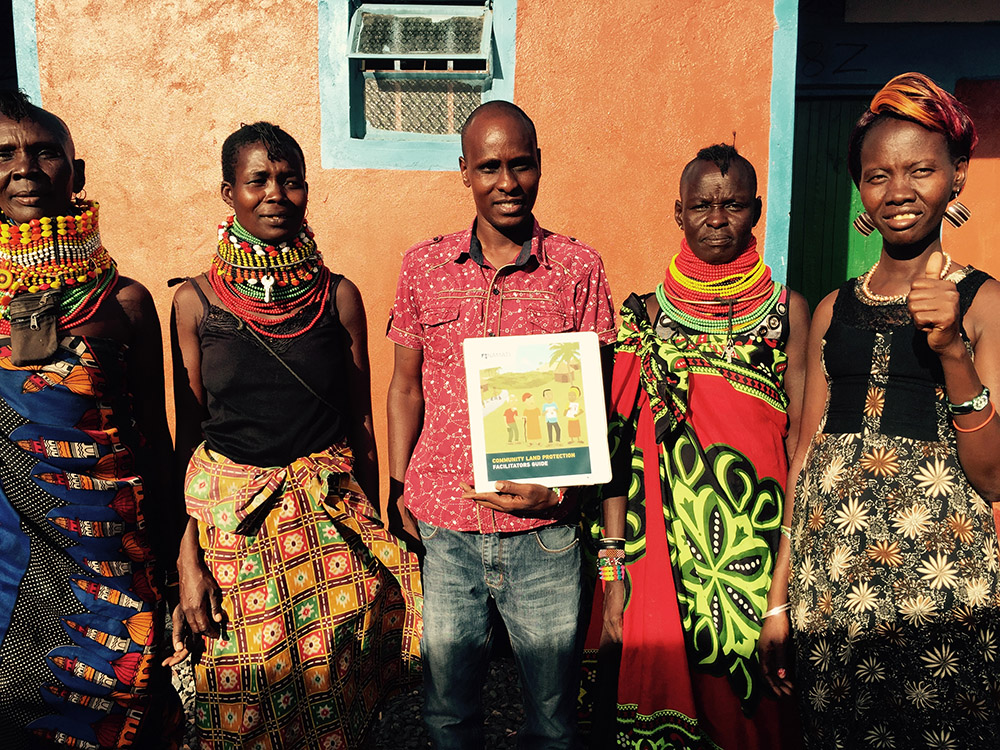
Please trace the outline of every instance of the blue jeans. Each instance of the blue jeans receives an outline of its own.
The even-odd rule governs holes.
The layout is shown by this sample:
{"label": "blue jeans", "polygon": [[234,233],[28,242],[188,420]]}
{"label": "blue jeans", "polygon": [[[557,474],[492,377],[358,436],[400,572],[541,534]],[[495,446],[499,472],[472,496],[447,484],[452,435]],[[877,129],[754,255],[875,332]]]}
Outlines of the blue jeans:
{"label": "blue jeans", "polygon": [[490,597],[507,628],[519,674],[525,707],[525,723],[518,735],[518,746],[535,750],[566,750],[577,747],[575,715],[579,680],[580,552],[576,526],[557,525],[521,533],[492,533],[457,532],[420,522],[419,526],[426,553],[423,564],[424,624],[421,645],[425,694],[424,721],[437,750],[480,750],[484,745],[482,691],[486,675],[492,631]]}

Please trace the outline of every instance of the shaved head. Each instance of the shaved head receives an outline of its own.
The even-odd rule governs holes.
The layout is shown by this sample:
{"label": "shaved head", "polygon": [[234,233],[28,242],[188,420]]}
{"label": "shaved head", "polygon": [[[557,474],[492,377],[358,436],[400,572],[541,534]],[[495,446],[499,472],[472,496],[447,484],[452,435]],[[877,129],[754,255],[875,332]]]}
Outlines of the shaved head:
{"label": "shaved head", "polygon": [[473,124],[481,115],[494,114],[503,114],[516,118],[522,122],[537,148],[537,134],[533,122],[521,108],[510,102],[503,100],[493,100],[482,104],[470,113],[461,129],[461,140],[463,156],[467,154],[467,134]]}

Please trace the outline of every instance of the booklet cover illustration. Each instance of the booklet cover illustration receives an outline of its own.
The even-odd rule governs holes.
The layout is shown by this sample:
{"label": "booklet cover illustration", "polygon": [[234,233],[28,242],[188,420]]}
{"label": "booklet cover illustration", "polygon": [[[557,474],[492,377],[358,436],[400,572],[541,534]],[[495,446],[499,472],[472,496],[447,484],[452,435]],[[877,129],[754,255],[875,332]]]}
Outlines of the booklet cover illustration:
{"label": "booklet cover illustration", "polygon": [[556,487],[605,483],[611,479],[603,385],[597,334],[591,332],[465,339],[464,348],[476,491],[493,491],[498,480],[536,483]]}

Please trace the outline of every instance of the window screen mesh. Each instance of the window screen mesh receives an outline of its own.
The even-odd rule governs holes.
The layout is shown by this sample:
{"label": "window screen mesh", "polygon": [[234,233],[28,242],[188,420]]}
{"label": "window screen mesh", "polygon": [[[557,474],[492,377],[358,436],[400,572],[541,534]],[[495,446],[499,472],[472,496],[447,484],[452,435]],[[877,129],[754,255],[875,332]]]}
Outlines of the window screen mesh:
{"label": "window screen mesh", "polygon": [[467,117],[482,102],[482,87],[474,84],[436,80],[378,80],[368,77],[365,81],[365,117],[369,127],[388,131],[436,134],[456,134]]}
{"label": "window screen mesh", "polygon": [[483,16],[457,16],[442,18],[434,18],[422,16],[387,15],[364,12],[356,52],[366,54],[399,54],[418,53],[441,54],[477,54],[480,50],[483,31]]}

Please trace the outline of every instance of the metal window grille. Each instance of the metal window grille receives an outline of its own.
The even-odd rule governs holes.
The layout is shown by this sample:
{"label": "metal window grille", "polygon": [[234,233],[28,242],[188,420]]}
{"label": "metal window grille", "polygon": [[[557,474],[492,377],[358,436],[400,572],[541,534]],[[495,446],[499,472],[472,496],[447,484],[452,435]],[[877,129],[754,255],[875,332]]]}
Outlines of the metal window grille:
{"label": "metal window grille", "polygon": [[365,107],[365,118],[369,127],[387,131],[438,134],[456,134],[468,116],[481,102],[482,86],[456,81],[422,80],[379,80],[366,77],[364,89]]}
{"label": "metal window grille", "polygon": [[432,5],[385,5],[363,4],[352,17],[350,57],[364,81],[359,92],[363,101],[363,132],[355,135],[374,136],[379,132],[455,135],[470,112],[481,103],[483,90],[491,84],[492,12],[484,6]]}
{"label": "metal window grille", "polygon": [[483,16],[464,16],[396,15],[366,11],[362,8],[359,12],[360,20],[356,50],[361,55],[398,55],[405,56],[426,54],[431,55],[479,54],[483,33]]}

